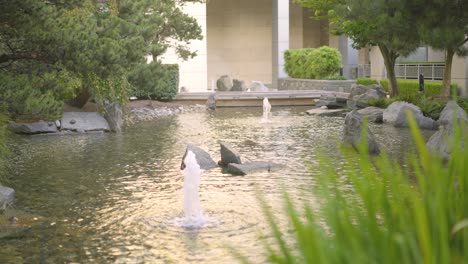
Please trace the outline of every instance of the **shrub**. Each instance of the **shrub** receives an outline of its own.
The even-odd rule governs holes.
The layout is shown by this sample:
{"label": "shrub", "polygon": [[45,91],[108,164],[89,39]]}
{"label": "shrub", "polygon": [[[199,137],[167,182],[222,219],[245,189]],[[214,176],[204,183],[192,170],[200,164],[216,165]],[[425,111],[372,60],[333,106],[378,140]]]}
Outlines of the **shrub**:
{"label": "shrub", "polygon": [[326,46],[321,47],[313,50],[311,55],[310,68],[312,72],[316,79],[325,79],[329,76],[332,76],[338,74],[341,66],[341,54],[337,49]]}
{"label": "shrub", "polygon": [[356,81],[357,84],[362,85],[366,85],[379,84],[379,82],[377,80],[369,78],[358,78]]}
{"label": "shrub", "polygon": [[341,76],[337,74],[336,74],[334,75],[333,75],[326,77],[326,80],[347,80],[347,78],[343,76]]}
{"label": "shrub", "polygon": [[312,72],[308,65],[310,65],[310,57],[312,53],[313,49],[309,48],[305,48],[303,49],[294,49],[286,50],[284,53],[285,64],[284,68],[286,72],[291,78],[310,79],[314,79]]}
{"label": "shrub", "polygon": [[73,97],[77,89],[81,88],[81,82],[70,74],[63,72],[59,74],[47,74],[42,77],[38,77],[34,75],[18,74],[0,73],[0,105],[0,111],[5,111],[12,119],[40,119],[51,120],[59,118],[62,114],[63,110],[63,102]]}
{"label": "shrub", "polygon": [[[419,81],[413,80],[402,80],[397,80],[399,89],[399,95],[403,97],[407,97],[418,96],[419,92]],[[429,97],[436,97],[441,95],[442,89],[442,83],[433,81],[425,81],[424,94]],[[388,80],[381,80],[380,83],[384,89],[388,91]],[[452,90],[456,90],[456,84],[452,84],[451,87]]]}
{"label": "shrub", "polygon": [[451,149],[452,157],[447,161],[429,152],[414,120],[410,117],[410,125],[417,148],[417,153],[410,156],[408,163],[404,166],[390,160],[386,154],[376,158],[369,157],[365,141],[360,147],[359,158],[354,157],[354,152],[343,152],[346,171],[343,176],[329,159],[323,158],[319,160],[321,174],[317,188],[318,201],[322,201],[318,216],[314,204],[300,203],[300,209],[286,194],[285,202],[288,218],[293,230],[291,247],[283,235],[276,219],[264,200],[261,201],[267,219],[271,227],[275,247],[265,240],[265,246],[269,262],[276,263],[424,263],[468,263],[468,167],[465,163],[468,159],[468,151],[461,146],[468,144],[468,137],[463,137],[460,129],[456,129],[452,140]]}
{"label": "shrub", "polygon": [[7,145],[6,140],[7,142],[7,134],[8,132],[6,128],[6,120],[7,120],[6,116],[1,113],[0,114],[0,185],[5,184],[6,180],[6,169],[8,164],[7,161],[7,153],[8,155]]}
{"label": "shrub", "polygon": [[339,50],[325,46],[322,47],[317,49],[312,49],[308,48],[304,49],[292,49],[285,51],[284,55],[285,61],[285,70],[291,78],[312,79],[329,79],[336,80],[341,66],[341,56]]}
{"label": "shrub", "polygon": [[143,64],[136,68],[129,76],[129,81],[133,88],[131,92],[131,96],[135,96],[141,98],[145,97],[148,98],[167,99],[171,99],[177,96],[179,80],[179,68],[177,64],[162,64],[158,62],[153,62],[149,64]]}

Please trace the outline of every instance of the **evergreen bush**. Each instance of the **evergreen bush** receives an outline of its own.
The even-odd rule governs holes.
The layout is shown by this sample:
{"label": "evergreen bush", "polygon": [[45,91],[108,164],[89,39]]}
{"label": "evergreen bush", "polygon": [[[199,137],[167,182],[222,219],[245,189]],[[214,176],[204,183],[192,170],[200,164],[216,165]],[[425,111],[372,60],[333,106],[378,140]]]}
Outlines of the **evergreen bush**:
{"label": "evergreen bush", "polygon": [[341,54],[337,49],[326,46],[321,47],[313,50],[310,59],[311,59],[310,64],[310,69],[312,73],[316,79],[327,79],[327,77],[339,74],[340,69],[342,60],[341,59]]}
{"label": "evergreen bush", "polygon": [[358,78],[356,81],[357,84],[362,85],[366,85],[379,84],[379,82],[377,80],[369,78]]}
{"label": "evergreen bush", "polygon": [[324,45],[323,47],[316,49],[307,48],[303,49],[292,49],[285,51],[284,55],[285,63],[285,70],[291,78],[310,79],[329,79],[331,80],[342,79],[340,76],[338,79],[339,72],[341,65],[341,56],[338,50]]}
{"label": "evergreen bush", "polygon": [[176,64],[162,64],[158,62],[151,62],[153,63],[140,65],[136,70],[131,73],[129,77],[129,81],[133,88],[130,95],[140,98],[172,99],[177,95],[179,80],[179,66]]}

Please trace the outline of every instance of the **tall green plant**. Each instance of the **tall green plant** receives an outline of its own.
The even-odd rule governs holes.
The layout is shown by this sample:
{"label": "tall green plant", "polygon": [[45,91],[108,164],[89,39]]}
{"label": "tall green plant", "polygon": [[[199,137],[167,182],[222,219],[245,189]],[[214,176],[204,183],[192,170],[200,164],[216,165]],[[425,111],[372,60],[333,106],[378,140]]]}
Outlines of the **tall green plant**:
{"label": "tall green plant", "polygon": [[[275,245],[266,244],[267,260],[272,263],[440,263],[468,263],[468,150],[462,148],[463,143],[468,147],[468,137],[462,135],[466,128],[457,128],[451,143],[452,149],[452,158],[446,162],[429,152],[414,120],[409,117],[414,140],[417,147],[417,153],[411,155],[405,167],[389,159],[387,155],[375,159],[368,156],[366,142],[361,147],[359,159],[352,158],[348,152],[343,152],[345,164],[348,169],[344,175],[336,171],[334,165],[329,159],[321,158],[320,163],[322,174],[317,192],[322,203],[320,213],[314,212],[309,204],[304,204],[301,211],[286,193],[285,203],[289,219],[294,229],[293,246],[287,242],[272,213],[263,201],[265,213],[275,240]],[[243,262],[248,262],[244,257]]]}
{"label": "tall green plant", "polygon": [[6,177],[7,160],[8,150],[6,145],[7,137],[7,133],[8,133],[5,125],[7,120],[5,116],[1,113],[0,114],[0,185],[4,184],[6,180],[5,181]]}

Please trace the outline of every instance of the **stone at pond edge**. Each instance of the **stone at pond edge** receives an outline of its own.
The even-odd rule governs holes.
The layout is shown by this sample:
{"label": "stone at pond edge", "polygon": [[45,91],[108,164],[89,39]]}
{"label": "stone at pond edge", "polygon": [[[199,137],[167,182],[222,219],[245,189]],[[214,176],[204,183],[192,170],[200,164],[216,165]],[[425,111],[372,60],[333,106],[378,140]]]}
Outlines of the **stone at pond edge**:
{"label": "stone at pond edge", "polygon": [[13,202],[15,194],[15,190],[11,188],[2,186],[0,186],[0,209],[4,209],[10,204]]}
{"label": "stone at pond edge", "polygon": [[247,85],[246,87],[245,81],[236,79],[233,80],[233,85],[231,89],[231,91],[246,91],[247,89]]}
{"label": "stone at pond edge", "polygon": [[206,105],[207,109],[211,110],[215,110],[216,108],[216,95],[214,94],[210,94],[210,95],[207,100]]}
{"label": "stone at pond edge", "polygon": [[20,123],[10,122],[8,125],[8,129],[14,132],[14,133],[23,134],[30,134],[51,133],[55,133],[58,131],[57,127],[54,122],[48,122],[40,121],[42,122],[26,123]]}
{"label": "stone at pond edge", "polygon": [[341,117],[345,115],[347,111],[344,109],[329,109],[315,108],[317,109],[312,109],[305,112],[309,115],[314,115],[323,117],[328,116],[330,117],[339,116]]}
{"label": "stone at pond edge", "polygon": [[[362,115],[355,109],[346,115],[345,120],[343,139],[343,143],[352,145],[353,147],[357,149],[361,143],[361,137],[363,121]],[[369,154],[377,155],[380,154],[380,149],[376,141],[375,137],[368,126],[367,130],[368,150]]]}
{"label": "stone at pond edge", "polygon": [[227,168],[227,172],[234,175],[246,175],[255,172],[260,171],[264,171],[269,172],[280,168],[284,166],[277,164],[269,162],[259,161],[255,161],[250,163],[238,164],[232,163],[228,164]]}
{"label": "stone at pond edge", "polygon": [[217,167],[217,164],[206,151],[194,145],[188,144],[182,159],[180,170],[186,169],[185,168],[184,160],[189,150],[193,152],[195,154],[197,162],[199,165],[201,169],[206,170],[212,169]]}
{"label": "stone at pond edge", "polygon": [[217,89],[217,91],[230,91],[233,86],[233,82],[231,78],[227,75],[223,75],[218,79],[216,83]]}
{"label": "stone at pond edge", "polygon": [[[454,125],[454,121],[458,122],[459,124],[463,123],[468,124],[468,116],[464,110],[458,106],[458,104],[454,101],[449,101],[441,113],[440,117],[438,121],[442,125],[437,132],[432,135],[426,144],[429,150],[436,153],[440,155],[445,159],[450,158],[451,151],[450,149],[451,145],[450,140],[453,136]],[[463,137],[460,143],[461,148],[465,149],[464,143],[466,138],[467,132],[465,126],[465,131],[462,132]]]}
{"label": "stone at pond edge", "polygon": [[398,101],[391,104],[383,113],[383,121],[396,127],[409,127],[409,125],[406,112],[409,111],[412,113],[415,120],[418,125],[420,129],[430,129],[434,130],[438,128],[438,122],[433,120],[429,117],[425,117],[419,107],[413,104],[408,103],[406,102]]}
{"label": "stone at pond edge", "polygon": [[382,123],[383,121],[383,109],[376,107],[369,107],[362,109],[358,110],[359,113],[365,117],[367,117],[367,119],[369,122],[378,123]]}
{"label": "stone at pond edge", "polygon": [[222,166],[226,166],[231,163],[240,164],[242,163],[241,160],[239,153],[232,148],[229,144],[225,143],[220,143],[220,150],[221,158],[220,165]]}
{"label": "stone at pond edge", "polygon": [[351,87],[351,91],[347,103],[348,108],[353,109],[359,109],[367,107],[369,100],[386,98],[386,91],[379,85],[374,84],[366,86],[362,85],[355,84]]}
{"label": "stone at pond edge", "polygon": [[338,98],[335,96],[325,95],[321,95],[319,100],[315,103],[315,106],[320,107],[325,106],[329,109],[335,109],[344,108],[346,105],[346,99]]}
{"label": "stone at pond edge", "polygon": [[86,132],[91,131],[109,131],[110,129],[109,125],[105,118],[96,112],[65,112],[61,120],[62,125],[61,130],[82,131]]}
{"label": "stone at pond edge", "polygon": [[123,111],[119,103],[117,102],[113,102],[113,103],[106,105],[106,112],[104,116],[108,123],[111,131],[116,132],[121,132],[122,127],[123,123]]}

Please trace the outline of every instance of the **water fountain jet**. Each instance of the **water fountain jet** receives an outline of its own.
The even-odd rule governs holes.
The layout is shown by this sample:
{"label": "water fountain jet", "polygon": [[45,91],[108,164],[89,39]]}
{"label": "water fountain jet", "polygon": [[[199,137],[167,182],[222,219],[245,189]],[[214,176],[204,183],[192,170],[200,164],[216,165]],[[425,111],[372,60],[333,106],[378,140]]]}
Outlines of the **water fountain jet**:
{"label": "water fountain jet", "polygon": [[271,115],[271,105],[267,97],[266,96],[263,100],[263,115],[261,123],[270,123],[269,118]]}

